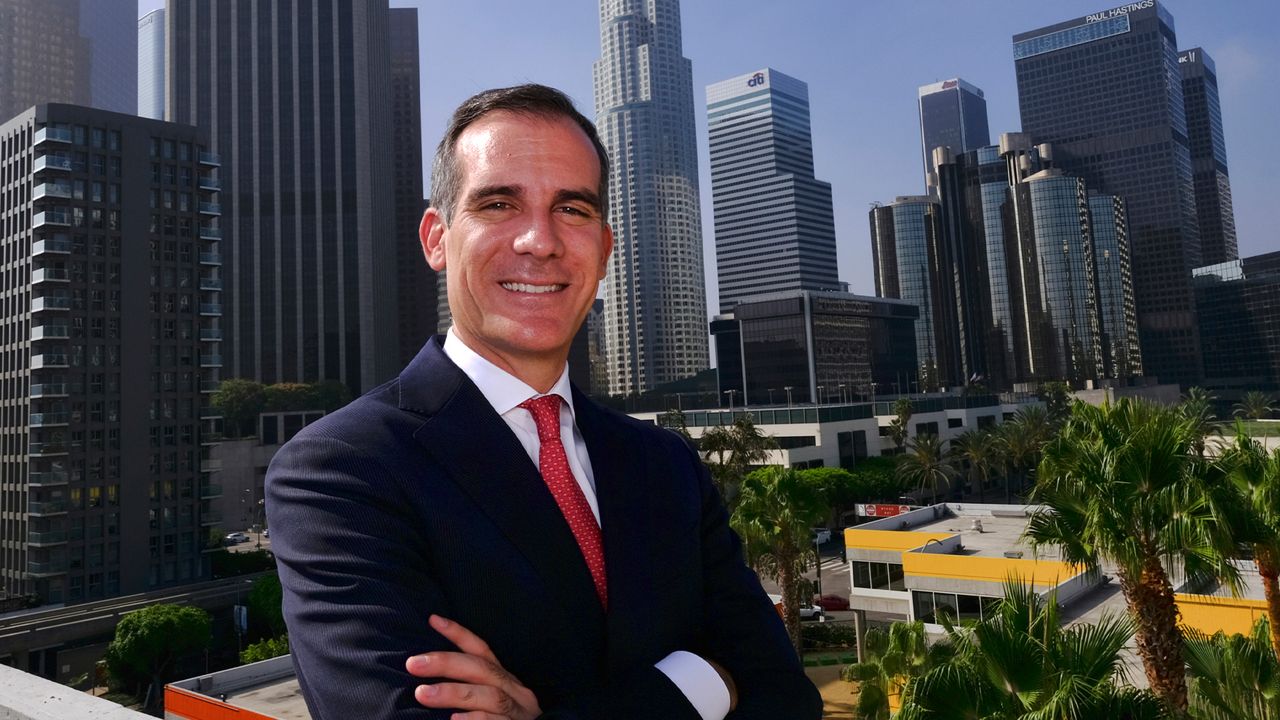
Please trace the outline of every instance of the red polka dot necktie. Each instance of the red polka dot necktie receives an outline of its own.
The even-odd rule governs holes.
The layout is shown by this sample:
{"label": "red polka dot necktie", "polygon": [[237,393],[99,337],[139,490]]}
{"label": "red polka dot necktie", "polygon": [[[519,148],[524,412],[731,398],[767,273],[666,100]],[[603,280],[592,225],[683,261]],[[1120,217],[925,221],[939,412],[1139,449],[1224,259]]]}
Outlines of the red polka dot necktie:
{"label": "red polka dot necktie", "polygon": [[600,528],[581,487],[570,469],[560,435],[560,413],[561,397],[557,394],[528,399],[518,406],[530,412],[534,420],[539,440],[539,468],[544,480],[567,522],[582,551],[602,605],[607,608],[607,585],[601,534]]}

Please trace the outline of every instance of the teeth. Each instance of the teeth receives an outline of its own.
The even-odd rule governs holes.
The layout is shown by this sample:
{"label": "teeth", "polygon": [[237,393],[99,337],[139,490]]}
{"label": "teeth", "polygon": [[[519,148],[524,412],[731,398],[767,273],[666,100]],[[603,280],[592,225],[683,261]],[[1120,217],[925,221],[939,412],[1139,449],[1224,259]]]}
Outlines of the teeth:
{"label": "teeth", "polygon": [[536,294],[541,293],[547,293],[559,291],[566,286],[558,284],[548,285],[535,285],[523,283],[517,283],[507,282],[501,284],[503,288],[510,291]]}

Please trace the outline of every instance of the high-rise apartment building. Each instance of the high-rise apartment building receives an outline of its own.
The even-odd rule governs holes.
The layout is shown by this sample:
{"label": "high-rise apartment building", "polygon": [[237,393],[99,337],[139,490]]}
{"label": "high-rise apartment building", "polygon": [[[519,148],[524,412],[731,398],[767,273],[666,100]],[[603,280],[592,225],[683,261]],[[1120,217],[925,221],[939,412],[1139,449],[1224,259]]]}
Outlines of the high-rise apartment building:
{"label": "high-rise apartment building", "polygon": [[396,248],[388,10],[386,1],[343,3],[311,0],[234,3],[169,0],[166,15],[168,91],[166,119],[201,126],[224,162],[223,187],[224,251],[228,282],[225,292],[225,375],[268,383],[340,380],[357,393],[393,376],[398,368],[395,268]]}
{"label": "high-rise apartment building", "polygon": [[399,349],[398,364],[404,366],[416,355],[427,338],[435,333],[437,324],[436,274],[426,263],[419,239],[418,228],[427,203],[423,200],[423,169],[420,94],[420,60],[418,36],[418,10],[414,8],[394,8],[389,11],[389,45],[391,69],[391,106],[395,210],[395,237]]}
{"label": "high-rise apartment building", "polygon": [[926,186],[932,188],[936,186],[935,163],[932,153],[935,148],[946,147],[958,154],[988,145],[990,141],[985,97],[982,90],[960,78],[959,77],[918,87],[918,110]]}
{"label": "high-rise apartment building", "polygon": [[201,420],[219,376],[221,326],[218,158],[207,151],[205,135],[195,128],[78,106],[47,104],[33,107],[0,126],[0,177],[6,178],[8,202],[0,207],[0,244],[6,258],[6,299],[0,317],[5,376],[0,382],[0,403],[7,419],[0,431],[0,581],[5,595],[36,595],[43,603],[82,602],[208,578],[206,547],[209,527],[221,521],[207,503],[220,493],[202,444]]}
{"label": "high-rise apartment building", "polygon": [[637,393],[696,374],[709,366],[691,62],[683,57],[679,0],[600,0],[601,56],[593,66],[597,129],[611,159],[609,215],[616,243],[604,285],[606,339],[609,357],[609,392],[616,395]]}
{"label": "high-rise apartment building", "polygon": [[1191,284],[1191,270],[1201,264],[1202,251],[1193,186],[1193,170],[1173,17],[1157,0],[1141,0],[1114,9],[1014,35],[1013,42],[1022,130],[1040,141],[1054,144],[1057,166],[1086,180],[1090,187],[1125,198],[1134,260],[1133,272],[1142,349],[1148,371],[1166,382],[1195,383],[1200,378],[1200,343]]}
{"label": "high-rise apartment building", "polygon": [[1188,139],[1192,165],[1197,216],[1200,233],[1202,262],[1207,266],[1238,259],[1238,249],[1215,63],[1208,53],[1197,47],[1179,53],[1178,62],[1181,70]]}
{"label": "high-rise apartment building", "polygon": [[138,36],[137,77],[137,116],[155,119],[163,119],[165,106],[165,12],[162,7],[149,13],[138,20],[137,32]]}
{"label": "high-rise apartment building", "polygon": [[831,184],[814,179],[814,161],[807,84],[768,67],[708,86],[707,105],[720,313],[731,311],[740,300],[754,295],[797,290],[839,290]]}
{"label": "high-rise apartment building", "polygon": [[0,123],[34,105],[44,103],[70,103],[130,114],[135,114],[137,106],[137,0],[0,0]]}

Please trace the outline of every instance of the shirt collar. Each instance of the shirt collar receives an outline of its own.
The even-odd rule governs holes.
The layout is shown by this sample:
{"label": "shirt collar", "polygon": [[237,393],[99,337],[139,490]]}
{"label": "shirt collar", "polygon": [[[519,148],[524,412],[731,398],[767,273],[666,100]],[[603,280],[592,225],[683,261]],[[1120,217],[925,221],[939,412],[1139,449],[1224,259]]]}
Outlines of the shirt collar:
{"label": "shirt collar", "polygon": [[[543,394],[481,356],[463,342],[450,327],[442,347],[445,354],[477,387],[498,414],[502,416],[526,400]],[[560,395],[568,407],[572,417],[574,409],[567,365],[546,395]]]}

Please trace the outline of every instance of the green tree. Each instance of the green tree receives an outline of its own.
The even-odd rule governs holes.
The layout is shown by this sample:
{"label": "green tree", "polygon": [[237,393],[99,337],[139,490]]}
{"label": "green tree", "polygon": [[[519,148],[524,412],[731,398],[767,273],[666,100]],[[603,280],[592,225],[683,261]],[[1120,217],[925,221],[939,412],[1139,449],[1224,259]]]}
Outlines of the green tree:
{"label": "green tree", "polygon": [[951,457],[944,449],[944,443],[935,435],[927,433],[917,436],[907,444],[907,453],[897,457],[897,476],[904,485],[917,487],[920,491],[931,490],[933,503],[938,503],[938,490],[941,485],[951,486],[952,481],[957,475],[957,469]]}
{"label": "green tree", "polygon": [[951,442],[956,457],[966,465],[970,488],[977,488],[980,502],[985,502],[985,488],[992,471],[999,460],[999,449],[997,439],[991,431],[986,429],[966,431]]}
{"label": "green tree", "polygon": [[757,571],[773,579],[780,586],[783,600],[783,620],[797,653],[802,652],[799,609],[808,594],[803,574],[812,557],[811,528],[827,515],[829,509],[821,489],[792,468],[766,467],[748,474],[742,481],[739,501],[731,517],[731,526],[742,537],[748,557]]}
{"label": "green tree", "polygon": [[712,427],[705,431],[698,444],[701,454],[730,513],[738,500],[739,486],[751,468],[765,463],[769,457],[769,451],[778,447],[773,438],[760,432],[749,413],[743,413],[737,417],[732,425]]}
{"label": "green tree", "polygon": [[1280,720],[1280,664],[1271,646],[1269,624],[1266,618],[1260,618],[1249,635],[1216,633],[1212,637],[1193,629],[1187,629],[1186,646],[1187,669],[1190,676],[1190,702],[1196,717],[1202,720]]}
{"label": "green tree", "polygon": [[1272,645],[1276,656],[1280,657],[1280,539],[1280,447],[1270,453],[1259,443],[1244,433],[1243,427],[1238,427],[1235,441],[1225,452],[1221,462],[1227,469],[1227,476],[1239,502],[1239,514],[1233,518],[1233,523],[1244,541],[1250,544],[1253,558],[1262,581],[1267,606]]}
{"label": "green tree", "polygon": [[225,430],[229,436],[242,437],[255,434],[257,417],[264,409],[264,387],[259,383],[249,380],[232,378],[222,381],[210,398],[211,405],[222,414]]}
{"label": "green tree", "polygon": [[333,379],[310,384],[310,400],[308,410],[322,410],[326,412],[332,412],[348,404],[353,399],[350,390],[344,383]]}
{"label": "green tree", "polygon": [[1162,709],[1153,694],[1127,686],[1121,654],[1134,629],[1128,617],[1103,617],[1099,622],[1063,628],[1054,600],[1042,601],[1032,586],[1011,579],[1005,583],[1003,598],[984,609],[982,619],[960,628],[949,617],[941,617],[948,636],[939,644],[950,647],[951,661],[937,666],[906,684],[899,720],[918,720],[924,718],[982,718],[990,720],[1007,720],[1111,718],[1154,719],[1163,717]]}
{"label": "green tree", "polygon": [[238,654],[241,664],[248,664],[289,654],[289,645],[287,635],[265,639],[249,645]]}
{"label": "green tree", "polygon": [[667,412],[663,422],[663,426],[672,431],[680,435],[688,441],[692,442],[693,439],[688,429],[686,416],[681,409],[673,409]]}
{"label": "green tree", "polygon": [[891,625],[887,633],[877,628],[868,630],[864,638],[864,661],[846,666],[840,674],[845,681],[857,683],[858,691],[854,714],[859,720],[887,720],[890,716],[890,696],[901,697],[907,684],[936,667],[943,666],[952,656],[952,649],[948,646],[936,644],[931,646],[926,639],[923,622],[898,622]]}
{"label": "green tree", "polygon": [[912,402],[907,398],[898,398],[893,405],[895,417],[891,422],[889,428],[889,434],[899,452],[903,451],[909,434],[909,422],[913,413]]}
{"label": "green tree", "polygon": [[1195,434],[1194,447],[1197,456],[1204,457],[1208,437],[1218,433],[1221,425],[1214,411],[1215,395],[1202,387],[1190,387],[1178,407],[1182,415],[1192,423]]}
{"label": "green tree", "polygon": [[250,589],[247,602],[250,624],[268,637],[279,637],[287,632],[282,613],[282,587],[277,574],[269,574],[255,580]]}
{"label": "green tree", "polygon": [[1005,488],[1006,502],[1011,502],[1010,487],[1013,480],[1017,480],[1017,491],[1020,496],[1029,483],[1038,464],[1045,444],[1057,433],[1045,408],[1033,405],[1020,408],[1013,418],[1000,426],[998,449],[999,459],[1005,470]]}
{"label": "green tree", "polygon": [[163,684],[183,656],[205,649],[210,645],[211,618],[207,612],[197,607],[167,604],[151,606],[126,614],[117,625],[114,638],[108,648],[104,659],[111,674],[124,685],[138,692],[144,683],[150,683],[153,706],[159,702],[163,692]]}
{"label": "green tree", "polygon": [[268,412],[279,412],[312,410],[319,409],[312,406],[314,397],[311,385],[296,383],[277,383],[264,388],[264,410]]}
{"label": "green tree", "polygon": [[1227,511],[1217,488],[1226,484],[1208,477],[1208,466],[1194,453],[1195,424],[1175,409],[1126,398],[1098,408],[1078,402],[1059,437],[1046,447],[1032,499],[1043,506],[1030,519],[1026,535],[1034,547],[1054,546],[1065,560],[1096,570],[1104,559],[1115,567],[1131,617],[1135,620],[1137,645],[1150,687],[1175,717],[1186,717],[1188,702],[1182,654],[1183,640],[1169,572],[1214,576],[1238,589],[1240,572],[1230,563],[1236,547],[1230,526],[1220,520]]}
{"label": "green tree", "polygon": [[1041,384],[1038,393],[1038,398],[1044,402],[1049,421],[1056,424],[1065,421],[1070,412],[1070,407],[1072,400],[1072,391],[1070,385],[1063,381],[1049,381]]}
{"label": "green tree", "polygon": [[1259,420],[1269,416],[1275,409],[1273,404],[1274,398],[1270,394],[1260,391],[1249,391],[1244,394],[1239,402],[1234,405],[1234,414],[1238,417],[1254,420]]}

